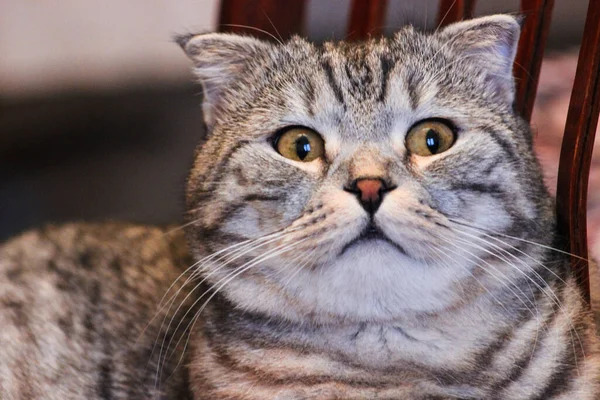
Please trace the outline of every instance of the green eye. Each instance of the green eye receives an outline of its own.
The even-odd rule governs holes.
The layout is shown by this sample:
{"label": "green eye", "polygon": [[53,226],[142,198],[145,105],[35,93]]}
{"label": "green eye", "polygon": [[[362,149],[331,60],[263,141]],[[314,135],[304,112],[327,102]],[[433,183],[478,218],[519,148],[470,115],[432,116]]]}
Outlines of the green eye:
{"label": "green eye", "polygon": [[434,120],[430,120],[416,124],[408,133],[406,140],[406,147],[411,153],[423,156],[429,156],[447,151],[455,142],[455,135],[453,129],[444,122]]}
{"label": "green eye", "polygon": [[278,153],[287,158],[295,161],[308,162],[312,161],[324,155],[324,142],[321,136],[317,133],[307,128],[292,128],[284,132],[276,138],[274,146]]}

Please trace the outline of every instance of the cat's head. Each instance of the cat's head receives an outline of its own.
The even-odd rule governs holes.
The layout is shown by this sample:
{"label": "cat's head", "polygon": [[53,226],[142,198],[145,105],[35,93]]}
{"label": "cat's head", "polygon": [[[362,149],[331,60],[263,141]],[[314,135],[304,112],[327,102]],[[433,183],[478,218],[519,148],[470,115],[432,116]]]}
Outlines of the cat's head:
{"label": "cat's head", "polygon": [[547,242],[552,230],[551,204],[533,153],[529,128],[513,111],[515,91],[512,69],[520,28],[513,16],[496,15],[454,24],[429,35],[407,27],[391,38],[357,43],[327,43],[319,47],[297,37],[278,45],[243,36],[214,33],[179,37],[179,42],[194,64],[194,71],[204,89],[203,108],[209,136],[198,151],[187,187],[188,236],[206,280],[239,306],[291,318],[385,320],[408,313],[437,311],[512,280],[520,267],[496,266],[503,245],[490,236],[491,231]]}

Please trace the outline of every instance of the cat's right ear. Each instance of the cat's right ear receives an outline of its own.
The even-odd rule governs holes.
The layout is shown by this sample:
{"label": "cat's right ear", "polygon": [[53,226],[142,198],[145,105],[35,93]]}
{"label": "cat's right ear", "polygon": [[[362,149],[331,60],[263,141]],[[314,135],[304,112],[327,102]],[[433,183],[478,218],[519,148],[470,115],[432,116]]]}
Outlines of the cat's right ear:
{"label": "cat's right ear", "polygon": [[463,59],[483,66],[488,75],[488,81],[497,95],[508,103],[513,104],[515,93],[515,86],[512,72],[520,34],[520,19],[511,15],[497,14],[463,21],[448,25],[438,33],[457,51],[462,53]]}
{"label": "cat's right ear", "polygon": [[204,118],[208,128],[212,129],[224,96],[232,91],[232,83],[254,63],[269,51],[271,44],[251,37],[222,33],[206,33],[204,34],[195,34],[182,35],[175,37],[175,41],[180,45],[186,54],[194,63],[193,71],[203,88],[203,110]]}

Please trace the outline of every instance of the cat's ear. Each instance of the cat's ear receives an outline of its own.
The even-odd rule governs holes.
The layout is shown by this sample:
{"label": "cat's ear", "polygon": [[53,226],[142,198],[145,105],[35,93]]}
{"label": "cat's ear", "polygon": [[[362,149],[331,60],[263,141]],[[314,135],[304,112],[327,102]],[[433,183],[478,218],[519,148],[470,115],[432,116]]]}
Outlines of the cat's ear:
{"label": "cat's ear", "polygon": [[175,40],[182,48],[186,54],[194,63],[193,71],[203,87],[203,111],[205,122],[210,130],[214,124],[215,114],[219,110],[224,94],[232,90],[232,83],[254,62],[266,54],[271,45],[266,42],[251,37],[222,33],[207,33],[194,35],[192,34],[176,36]]}
{"label": "cat's ear", "polygon": [[450,42],[451,46],[473,62],[483,66],[488,73],[487,78],[499,96],[512,104],[515,96],[515,87],[512,71],[520,34],[520,19],[509,15],[499,14],[473,19],[455,23],[448,26],[441,31],[441,35]]}

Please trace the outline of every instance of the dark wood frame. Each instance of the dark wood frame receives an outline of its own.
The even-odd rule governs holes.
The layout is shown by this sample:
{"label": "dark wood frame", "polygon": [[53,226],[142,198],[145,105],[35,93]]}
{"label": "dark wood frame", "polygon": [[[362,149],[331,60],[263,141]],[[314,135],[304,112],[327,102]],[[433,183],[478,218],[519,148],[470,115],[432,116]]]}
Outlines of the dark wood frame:
{"label": "dark wood frame", "polygon": [[562,144],[557,185],[557,211],[559,231],[568,239],[569,251],[575,256],[571,258],[571,265],[586,298],[590,303],[589,266],[587,240],[587,226],[586,219],[588,182],[595,136],[600,109],[600,1],[590,0],[586,20],[574,84],[572,92]]}
{"label": "dark wood frame", "polygon": [[[568,251],[572,254],[571,265],[586,301],[590,302],[586,214],[587,189],[592,153],[600,106],[600,0],[590,0],[572,95],[562,145],[558,176],[556,209],[559,233],[565,237]],[[301,34],[306,0],[221,0],[220,29],[224,31],[243,32],[266,38],[284,39],[295,33]],[[517,84],[516,110],[526,119],[530,120],[536,93],[543,55],[549,30],[554,0],[522,0],[520,10],[523,19],[522,30],[514,71]],[[387,6],[387,0],[353,0],[348,27],[348,37],[356,41],[381,34]],[[438,15],[438,27],[472,17],[476,0],[440,0]]]}

